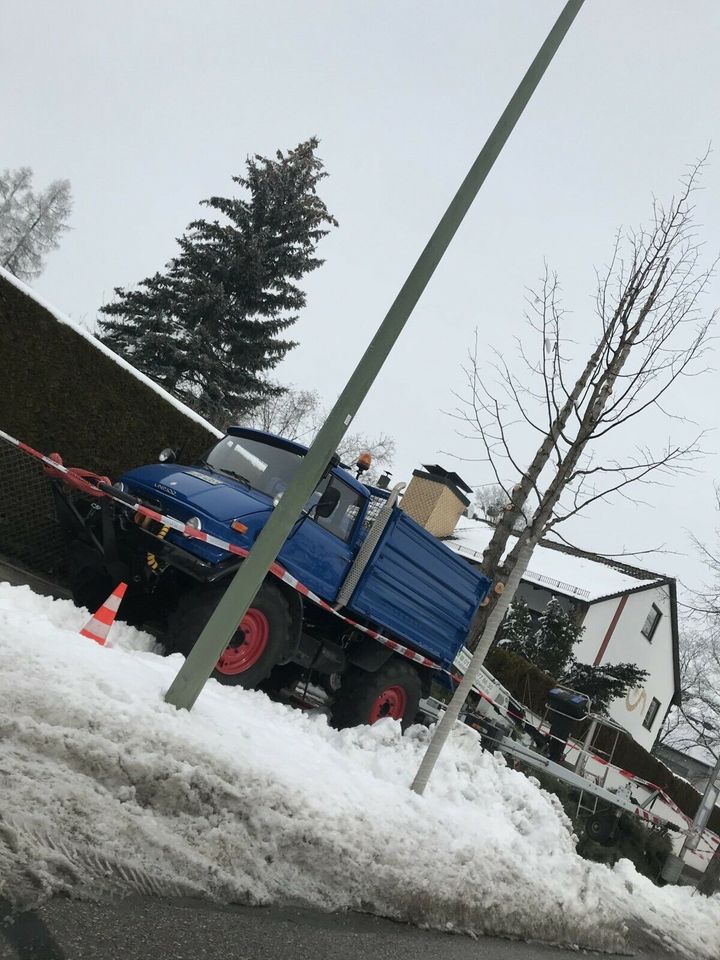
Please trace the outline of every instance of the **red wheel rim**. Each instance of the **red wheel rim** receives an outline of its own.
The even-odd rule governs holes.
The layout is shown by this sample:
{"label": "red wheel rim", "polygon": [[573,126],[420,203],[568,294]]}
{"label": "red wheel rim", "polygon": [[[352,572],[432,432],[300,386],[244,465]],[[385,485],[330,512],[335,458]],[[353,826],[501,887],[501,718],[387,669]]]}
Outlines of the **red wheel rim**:
{"label": "red wheel rim", "polygon": [[405,689],[400,686],[391,686],[384,690],[376,699],[371,707],[369,721],[372,724],[385,717],[390,717],[396,720],[402,720],[404,715],[407,704],[407,695]]}
{"label": "red wheel rim", "polygon": [[251,608],[244,617],[236,635],[218,660],[215,669],[220,673],[226,675],[237,675],[245,672],[255,665],[262,656],[267,646],[269,635],[269,624],[266,615],[256,608]]}

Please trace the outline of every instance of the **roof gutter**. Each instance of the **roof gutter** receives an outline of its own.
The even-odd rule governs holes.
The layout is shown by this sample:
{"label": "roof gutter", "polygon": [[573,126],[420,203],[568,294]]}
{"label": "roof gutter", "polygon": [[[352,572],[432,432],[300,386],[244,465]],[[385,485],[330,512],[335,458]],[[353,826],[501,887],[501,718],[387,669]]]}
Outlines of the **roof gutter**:
{"label": "roof gutter", "polygon": [[671,706],[675,705],[680,707],[682,702],[682,696],[679,651],[679,630],[677,610],[677,596],[676,583],[674,579],[668,578],[667,582],[670,594],[671,614],[672,645],[673,659],[674,683],[674,693],[665,715],[666,716]]}

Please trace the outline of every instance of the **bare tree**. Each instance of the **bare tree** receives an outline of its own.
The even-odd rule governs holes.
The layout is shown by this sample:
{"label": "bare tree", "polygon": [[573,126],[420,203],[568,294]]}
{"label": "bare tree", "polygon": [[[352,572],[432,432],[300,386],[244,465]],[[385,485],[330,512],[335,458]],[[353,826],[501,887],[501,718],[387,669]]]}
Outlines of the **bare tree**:
{"label": "bare tree", "polygon": [[[691,592],[691,599],[687,606],[690,613],[690,617],[693,622],[702,621],[707,621],[714,632],[720,631],[720,527],[716,526],[715,531],[715,544],[711,545],[695,536],[691,538],[697,550],[707,567],[711,581],[704,586]],[[715,488],[716,509],[720,515],[720,484],[716,483]]]}
{"label": "bare tree", "polygon": [[475,506],[481,512],[485,519],[494,522],[502,513],[506,505],[510,504],[510,495],[500,483],[490,483],[477,488],[475,492]]}
{"label": "bare tree", "polygon": [[[539,290],[529,296],[527,319],[540,348],[534,353],[526,342],[517,342],[524,375],[513,374],[503,356],[495,354],[496,381],[492,386],[481,369],[477,341],[465,370],[467,389],[455,414],[464,423],[463,434],[481,442],[481,460],[488,464],[498,483],[510,470],[517,475],[509,508],[503,512],[483,556],[482,569],[495,580],[495,589],[473,625],[471,643],[486,652],[497,624],[491,612],[513,570],[513,583],[523,573],[535,544],[560,524],[595,503],[616,495],[629,498],[628,488],[635,483],[662,482],[671,475],[690,470],[700,450],[702,434],[695,429],[681,440],[670,440],[657,450],[640,443],[628,457],[618,457],[619,430],[651,410],[659,410],[685,434],[690,424],[665,410],[665,397],[680,378],[701,373],[698,363],[705,351],[714,314],[704,315],[698,304],[716,265],[702,266],[700,244],[694,233],[692,195],[703,162],[694,166],[667,208],[654,201],[650,225],[636,230],[618,231],[609,265],[598,277],[594,309],[599,329],[595,348],[578,374],[573,373],[557,278],[547,268]],[[541,443],[527,468],[515,442],[518,427],[538,433]],[[532,519],[503,560],[513,527],[530,502]]]}
{"label": "bare tree", "polygon": [[356,463],[361,453],[368,452],[372,458],[372,467],[362,476],[367,483],[374,483],[384,471],[388,471],[392,466],[395,454],[396,443],[394,438],[382,432],[374,436],[370,436],[361,432],[355,432],[345,435],[337,451],[341,461],[351,467]]}
{"label": "bare tree", "polygon": [[317,391],[300,389],[291,385],[285,389],[279,389],[266,398],[243,418],[243,423],[248,426],[276,434],[290,440],[309,444],[317,431],[321,404],[321,397]]}
{"label": "bare tree", "polygon": [[720,638],[715,624],[706,619],[700,626],[691,626],[685,630],[681,638],[680,653],[681,704],[669,711],[658,737],[659,741],[684,752],[697,748],[717,754],[720,749]]}
{"label": "bare tree", "polygon": [[[271,432],[292,440],[309,445],[327,416],[318,391],[300,389],[291,385],[265,398],[265,400],[242,419],[245,425]],[[372,467],[364,476],[369,483],[375,481],[383,470],[391,468],[395,452],[395,440],[383,432],[372,438],[360,432],[346,434],[337,452],[342,462],[352,466],[363,452],[369,452],[372,457]]]}
{"label": "bare tree", "polygon": [[31,281],[41,274],[47,254],[59,246],[59,236],[69,228],[67,223],[72,207],[70,180],[55,180],[42,192],[34,192],[32,188],[32,170],[26,166],[15,170],[5,170],[0,177],[0,265],[22,280]]}
{"label": "bare tree", "polygon": [[[512,491],[507,489],[499,483],[490,483],[477,488],[475,492],[475,506],[489,522],[496,523],[506,510],[512,508]],[[527,525],[531,518],[527,504],[515,522],[513,529],[517,531],[523,529]]]}
{"label": "bare tree", "polygon": [[[710,575],[709,582],[705,587],[690,591],[680,645],[681,705],[674,708],[668,713],[659,736],[660,741],[683,751],[697,747],[717,753],[720,749],[720,528],[716,527],[714,547],[694,536],[695,545],[706,564]],[[720,486],[715,484],[716,507],[720,513]]]}

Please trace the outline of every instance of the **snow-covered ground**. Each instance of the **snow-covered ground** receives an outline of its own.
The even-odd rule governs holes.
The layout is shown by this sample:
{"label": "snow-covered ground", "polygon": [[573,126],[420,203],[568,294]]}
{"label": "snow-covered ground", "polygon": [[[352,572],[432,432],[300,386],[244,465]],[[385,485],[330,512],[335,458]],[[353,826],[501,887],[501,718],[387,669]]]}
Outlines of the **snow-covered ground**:
{"label": "snow-covered ground", "polygon": [[0,893],[18,902],[60,891],[85,896],[124,886],[167,892],[181,891],[246,903],[297,902],[329,909],[357,909],[433,927],[606,948],[621,945],[627,924],[639,923],[690,957],[716,960],[720,952],[720,896],[708,899],[681,888],[657,889],[624,861],[612,870],[577,857],[568,821],[556,801],[528,779],[481,750],[470,730],[457,729],[422,799],[408,791],[428,734],[415,727],[403,737],[394,721],[340,732],[328,727],[326,719],[270,702],[264,695],[208,684],[191,714],[165,705],[162,697],[181,660],[156,655],[151,638],[116,623],[109,650],[77,635],[87,616],[68,603],[35,596],[28,588],[0,584]]}

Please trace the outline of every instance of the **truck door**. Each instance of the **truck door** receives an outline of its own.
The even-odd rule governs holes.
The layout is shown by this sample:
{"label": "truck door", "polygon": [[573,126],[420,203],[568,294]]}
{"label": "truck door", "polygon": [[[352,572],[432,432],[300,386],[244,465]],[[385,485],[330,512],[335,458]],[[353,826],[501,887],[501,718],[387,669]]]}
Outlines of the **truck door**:
{"label": "truck door", "polygon": [[[300,522],[280,553],[279,560],[292,574],[324,599],[330,602],[334,600],[354,558],[354,551],[350,546],[358,519],[366,500],[362,494],[336,476],[331,476],[316,489],[308,505],[308,515]],[[331,485],[339,491],[338,504],[328,517],[314,517],[314,507],[325,489]]]}

